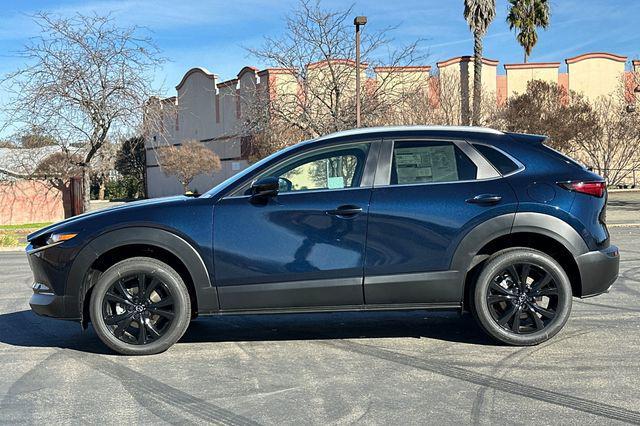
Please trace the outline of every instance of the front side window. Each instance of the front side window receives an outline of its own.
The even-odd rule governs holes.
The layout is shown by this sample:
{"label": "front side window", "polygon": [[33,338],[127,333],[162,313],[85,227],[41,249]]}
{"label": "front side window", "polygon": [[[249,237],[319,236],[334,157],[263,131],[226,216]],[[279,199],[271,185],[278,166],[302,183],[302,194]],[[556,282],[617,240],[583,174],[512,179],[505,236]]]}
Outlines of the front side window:
{"label": "front side window", "polygon": [[478,170],[477,166],[452,142],[432,141],[402,141],[394,143],[390,181],[390,185],[417,184],[422,183],[451,182],[463,180],[473,180],[477,178]]}
{"label": "front side window", "polygon": [[366,143],[327,148],[313,151],[302,156],[288,160],[259,177],[278,177],[280,181],[280,193],[315,190],[339,189],[359,187],[361,182],[365,164],[370,144]]}

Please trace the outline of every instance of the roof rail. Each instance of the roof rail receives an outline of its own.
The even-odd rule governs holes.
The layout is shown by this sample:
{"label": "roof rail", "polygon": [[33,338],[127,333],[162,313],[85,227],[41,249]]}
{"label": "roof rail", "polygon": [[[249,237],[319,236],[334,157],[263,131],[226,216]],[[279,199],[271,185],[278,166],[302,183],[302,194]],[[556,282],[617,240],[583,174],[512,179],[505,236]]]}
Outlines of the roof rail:
{"label": "roof rail", "polygon": [[430,126],[418,125],[416,126],[395,126],[373,127],[360,128],[336,132],[318,137],[319,138],[312,139],[316,141],[339,137],[372,133],[406,131],[446,131],[469,132],[497,134],[503,135],[505,133],[491,128],[471,126],[444,126],[438,125]]}

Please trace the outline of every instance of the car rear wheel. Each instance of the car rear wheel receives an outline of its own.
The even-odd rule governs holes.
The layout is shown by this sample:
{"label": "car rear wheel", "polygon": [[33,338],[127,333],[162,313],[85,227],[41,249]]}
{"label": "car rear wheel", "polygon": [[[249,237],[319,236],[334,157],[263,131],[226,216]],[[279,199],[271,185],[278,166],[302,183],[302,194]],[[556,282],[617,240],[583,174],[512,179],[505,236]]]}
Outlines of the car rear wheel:
{"label": "car rear wheel", "polygon": [[180,339],[188,327],[190,319],[190,301],[188,291],[180,275],[168,265],[153,258],[137,257],[124,260],[112,266],[102,274],[92,292],[90,306],[91,319],[97,334],[104,343],[118,353],[129,355],[147,355],[163,352]]}
{"label": "car rear wheel", "polygon": [[560,331],[568,319],[572,304],[572,291],[570,282],[564,270],[555,260],[545,253],[530,248],[517,248],[502,251],[495,254],[487,262],[479,276],[473,293],[472,310],[480,326],[492,337],[500,342],[512,345],[536,345],[549,339]]}

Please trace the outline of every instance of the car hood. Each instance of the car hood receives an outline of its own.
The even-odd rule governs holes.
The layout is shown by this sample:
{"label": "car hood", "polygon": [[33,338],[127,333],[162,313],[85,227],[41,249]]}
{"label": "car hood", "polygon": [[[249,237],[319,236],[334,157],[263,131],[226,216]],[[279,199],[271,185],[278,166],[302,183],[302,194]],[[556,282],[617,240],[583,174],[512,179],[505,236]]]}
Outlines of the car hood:
{"label": "car hood", "polygon": [[81,227],[83,222],[118,213],[128,210],[135,210],[143,208],[148,208],[154,206],[170,204],[178,202],[187,202],[194,198],[185,196],[173,196],[168,197],[136,201],[117,206],[94,211],[87,212],[61,221],[40,229],[32,233],[27,236],[27,241],[31,242],[33,240],[47,234],[72,228]]}

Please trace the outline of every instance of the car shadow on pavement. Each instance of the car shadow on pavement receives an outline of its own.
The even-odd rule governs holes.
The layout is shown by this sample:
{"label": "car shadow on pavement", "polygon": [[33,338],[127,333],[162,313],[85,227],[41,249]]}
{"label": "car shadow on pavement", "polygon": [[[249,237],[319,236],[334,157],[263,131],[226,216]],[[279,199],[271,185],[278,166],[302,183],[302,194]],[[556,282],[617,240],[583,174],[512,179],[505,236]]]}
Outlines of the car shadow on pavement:
{"label": "car shadow on pavement", "polygon": [[78,322],[59,320],[38,316],[30,310],[24,310],[10,313],[0,314],[0,343],[16,346],[35,347],[55,347],[95,353],[111,353],[109,349],[103,345],[91,327],[84,332]]}
{"label": "car shadow on pavement", "polygon": [[476,344],[494,344],[477,325],[470,315],[461,316],[457,313],[448,312],[408,311],[388,311],[384,312],[347,312],[303,314],[275,314],[204,317],[194,320],[180,342],[200,342],[308,340],[409,337],[413,338],[428,338],[456,342]]}
{"label": "car shadow on pavement", "polygon": [[[359,312],[296,314],[234,315],[202,317],[192,322],[179,343],[205,343],[251,341],[316,340],[373,338],[426,338],[463,343],[489,345],[495,344],[481,330],[470,315],[461,316],[456,313],[444,312],[411,311],[406,312],[393,311],[389,312]],[[110,354],[113,353],[103,345],[91,327],[84,332],[77,322],[64,321],[40,317],[27,310],[0,315],[0,343],[16,346],[33,347],[55,347],[95,353]]]}

